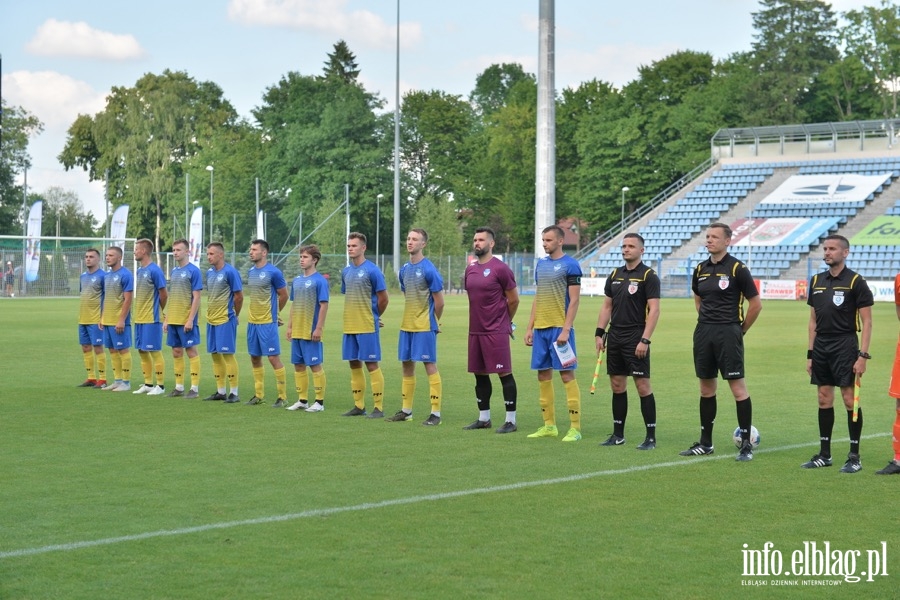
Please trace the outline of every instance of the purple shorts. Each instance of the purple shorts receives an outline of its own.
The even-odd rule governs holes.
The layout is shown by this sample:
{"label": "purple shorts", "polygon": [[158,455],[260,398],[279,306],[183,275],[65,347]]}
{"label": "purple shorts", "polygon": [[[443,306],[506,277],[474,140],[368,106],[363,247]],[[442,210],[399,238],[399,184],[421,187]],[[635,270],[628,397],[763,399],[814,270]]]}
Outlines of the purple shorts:
{"label": "purple shorts", "polygon": [[510,337],[508,333],[497,333],[499,334],[475,335],[470,334],[468,340],[468,373],[512,373],[510,342]]}

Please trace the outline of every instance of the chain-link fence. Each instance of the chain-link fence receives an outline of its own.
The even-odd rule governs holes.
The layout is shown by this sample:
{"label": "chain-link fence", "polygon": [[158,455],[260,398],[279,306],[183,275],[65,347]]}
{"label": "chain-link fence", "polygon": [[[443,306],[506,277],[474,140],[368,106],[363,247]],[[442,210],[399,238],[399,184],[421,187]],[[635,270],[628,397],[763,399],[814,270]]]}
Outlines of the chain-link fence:
{"label": "chain-link fence", "polygon": [[[92,248],[100,252],[101,268],[105,268],[104,253],[113,240],[94,238],[42,238],[37,252],[29,252],[25,238],[19,236],[0,236],[0,254],[5,274],[7,262],[12,272],[12,293],[16,296],[45,297],[74,297],[79,295],[79,278],[84,269],[84,252]],[[446,294],[462,294],[462,279],[467,264],[475,257],[461,252],[453,255],[427,256],[437,267],[443,279]],[[512,253],[501,257],[512,267],[521,288],[526,292],[533,287],[533,254]],[[328,254],[322,256],[317,269],[329,279],[332,292],[339,293],[341,271],[347,264],[346,254]],[[300,273],[299,256],[297,250],[287,253],[269,253],[269,261],[280,269],[289,283]],[[399,290],[399,283],[393,267],[393,255],[367,256],[381,268],[390,290]],[[231,252],[226,254],[226,260],[236,268],[245,280],[251,264],[248,252]],[[169,251],[153,254],[154,260],[160,265],[167,277],[175,265],[174,257]],[[137,267],[133,256],[134,240],[126,240],[123,263],[133,273]],[[204,251],[198,266],[205,277],[209,265]],[[408,261],[408,255],[400,256],[400,266]]]}

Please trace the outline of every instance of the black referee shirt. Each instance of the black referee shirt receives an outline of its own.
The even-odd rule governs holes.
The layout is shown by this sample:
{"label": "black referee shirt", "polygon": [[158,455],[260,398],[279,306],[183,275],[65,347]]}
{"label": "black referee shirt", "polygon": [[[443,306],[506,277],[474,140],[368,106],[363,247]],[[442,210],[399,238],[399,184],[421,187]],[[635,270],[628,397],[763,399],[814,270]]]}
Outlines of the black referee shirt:
{"label": "black referee shirt", "polygon": [[745,264],[726,252],[722,260],[716,264],[711,258],[698,264],[694,271],[692,281],[692,291],[701,299],[698,319],[698,323],[720,324],[743,323],[743,303],[745,298],[750,299],[759,295],[752,276]]}
{"label": "black referee shirt", "polygon": [[835,278],[827,271],[816,274],[811,279],[808,288],[809,292],[807,303],[815,310],[816,331],[817,335],[828,335],[853,334],[862,329],[858,309],[873,306],[874,302],[873,294],[862,276],[850,269],[845,267]]}
{"label": "black referee shirt", "polygon": [[648,310],[647,299],[660,298],[660,281],[656,273],[641,261],[632,271],[623,266],[615,269],[606,280],[604,294],[612,300],[612,308],[610,326],[618,329],[633,328],[641,328],[645,327]]}

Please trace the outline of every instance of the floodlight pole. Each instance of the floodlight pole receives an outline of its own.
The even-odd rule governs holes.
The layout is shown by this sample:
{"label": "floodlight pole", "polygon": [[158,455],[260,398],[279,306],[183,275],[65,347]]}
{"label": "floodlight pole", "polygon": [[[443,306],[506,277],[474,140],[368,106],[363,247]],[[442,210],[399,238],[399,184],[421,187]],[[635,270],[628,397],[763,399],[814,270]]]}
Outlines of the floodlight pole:
{"label": "floodlight pole", "polygon": [[213,240],[213,183],[214,168],[212,165],[208,165],[206,168],[210,173],[210,232],[209,239],[211,243]]}

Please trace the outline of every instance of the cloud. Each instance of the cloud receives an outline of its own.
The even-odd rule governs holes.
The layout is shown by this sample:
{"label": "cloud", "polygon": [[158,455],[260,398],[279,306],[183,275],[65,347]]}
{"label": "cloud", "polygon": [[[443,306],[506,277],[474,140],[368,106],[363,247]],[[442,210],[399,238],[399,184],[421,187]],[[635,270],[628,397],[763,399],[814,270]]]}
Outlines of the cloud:
{"label": "cloud", "polygon": [[622,45],[602,45],[587,51],[557,51],[556,62],[556,87],[560,90],[566,87],[577,87],[580,83],[594,79],[611,83],[619,88],[638,78],[638,67],[648,65],[682,49],[675,45],[643,46],[632,44]]}
{"label": "cloud", "polygon": [[3,88],[5,99],[11,104],[20,106],[33,114],[43,122],[48,133],[54,131],[66,131],[78,114],[94,114],[104,109],[107,92],[98,92],[86,83],[53,71],[15,71],[3,77]]}
{"label": "cloud", "polygon": [[[308,31],[334,36],[372,48],[391,49],[396,45],[396,25],[385,21],[382,17],[366,10],[347,10],[347,0],[231,0],[228,7],[228,16],[233,21],[252,26],[283,27]],[[400,22],[400,42],[402,49],[417,46],[424,40],[420,23]]]}
{"label": "cloud", "polygon": [[141,58],[146,54],[135,37],[129,34],[116,34],[95,29],[84,22],[71,22],[48,19],[38,29],[35,35],[26,46],[26,50],[32,54],[42,56],[87,58],[116,61],[132,60]]}

